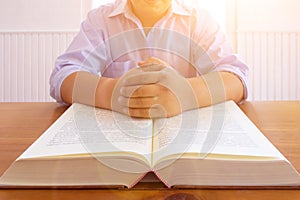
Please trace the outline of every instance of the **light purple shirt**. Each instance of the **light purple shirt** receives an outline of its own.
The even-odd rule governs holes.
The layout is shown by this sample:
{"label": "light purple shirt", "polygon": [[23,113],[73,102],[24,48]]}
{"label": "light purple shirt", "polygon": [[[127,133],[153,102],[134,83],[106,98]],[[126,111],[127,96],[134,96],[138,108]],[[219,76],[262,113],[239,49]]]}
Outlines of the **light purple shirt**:
{"label": "light purple shirt", "polygon": [[50,78],[50,95],[59,102],[62,102],[60,92],[60,88],[64,79],[71,74],[78,71],[87,71],[100,76],[107,77],[116,78],[121,76],[132,68],[137,67],[137,62],[145,60],[150,57],[156,57],[168,63],[185,77],[193,77],[205,74],[214,71],[227,71],[235,74],[240,78],[244,85],[245,100],[247,96],[247,88],[246,77],[248,68],[233,51],[219,26],[216,22],[205,10],[192,8],[182,4],[180,0],[173,0],[171,8],[167,15],[157,22],[146,36],[142,25],[138,18],[132,13],[131,9],[126,0],[118,0],[114,3],[105,5],[91,11],[88,15],[87,19],[82,23],[80,31],[74,39],[65,53],[57,58],[56,65]]}

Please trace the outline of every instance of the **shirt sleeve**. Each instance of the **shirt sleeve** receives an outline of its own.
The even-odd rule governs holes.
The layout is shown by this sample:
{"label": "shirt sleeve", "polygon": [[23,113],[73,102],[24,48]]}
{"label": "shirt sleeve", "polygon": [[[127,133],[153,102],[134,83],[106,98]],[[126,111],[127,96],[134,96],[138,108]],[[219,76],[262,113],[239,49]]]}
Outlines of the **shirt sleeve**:
{"label": "shirt sleeve", "polygon": [[248,95],[248,87],[247,78],[249,69],[247,65],[242,61],[239,55],[235,54],[231,44],[227,39],[224,33],[217,22],[204,10],[200,10],[196,15],[193,39],[195,41],[194,50],[194,64],[200,73],[200,74],[204,74],[213,71],[226,71],[235,74],[240,79],[243,84],[244,88],[244,96],[242,102],[247,99]]}
{"label": "shirt sleeve", "polygon": [[96,26],[93,19],[97,17],[95,12],[90,12],[88,17],[81,25],[79,33],[75,37],[66,51],[66,52],[59,56],[56,60],[55,66],[52,73],[50,77],[50,94],[58,103],[63,103],[61,96],[60,89],[63,82],[66,77],[75,72],[82,71],[86,71],[96,75],[100,75],[101,67],[105,67],[109,61],[109,57],[107,51],[105,39],[103,31]]}

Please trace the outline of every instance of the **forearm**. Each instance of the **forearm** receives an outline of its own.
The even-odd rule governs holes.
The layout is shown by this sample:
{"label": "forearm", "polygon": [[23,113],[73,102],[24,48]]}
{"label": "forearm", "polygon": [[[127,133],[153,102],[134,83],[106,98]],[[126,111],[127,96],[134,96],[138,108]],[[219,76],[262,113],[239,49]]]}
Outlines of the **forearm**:
{"label": "forearm", "polygon": [[201,76],[188,79],[191,86],[198,101],[198,106],[203,107],[211,105],[229,100],[232,100],[236,102],[240,102],[243,98],[244,94],[244,89],[243,84],[239,78],[235,75],[229,72],[213,72],[208,74]]}
{"label": "forearm", "polygon": [[95,106],[101,108],[107,109],[111,109],[111,98],[114,87],[118,79],[114,79],[102,77],[86,72],[75,72],[67,77],[63,82],[61,88],[61,96],[64,102],[71,104],[75,102],[81,103],[83,104]]}

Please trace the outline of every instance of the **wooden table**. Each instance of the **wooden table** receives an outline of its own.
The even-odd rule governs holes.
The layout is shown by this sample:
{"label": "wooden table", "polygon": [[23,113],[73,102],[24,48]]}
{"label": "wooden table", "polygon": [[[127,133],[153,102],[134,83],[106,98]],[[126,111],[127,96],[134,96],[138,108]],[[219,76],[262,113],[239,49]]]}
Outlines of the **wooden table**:
{"label": "wooden table", "polygon": [[[300,190],[267,190],[265,187],[258,190],[245,190],[199,189],[192,190],[174,189],[144,189],[122,190],[43,190],[10,190],[0,189],[0,199],[7,200],[16,199],[20,200],[25,199],[79,199],[128,199],[132,200],[139,199],[165,199],[169,200],[182,199],[195,199],[200,200],[209,199],[220,199],[224,200],[237,199],[253,199],[257,200],[262,199],[266,200],[271,199],[300,199]],[[4,172],[22,152],[30,146],[67,108],[55,103],[0,103],[0,175]],[[286,157],[300,173],[300,102],[246,102],[240,107],[266,136]]]}

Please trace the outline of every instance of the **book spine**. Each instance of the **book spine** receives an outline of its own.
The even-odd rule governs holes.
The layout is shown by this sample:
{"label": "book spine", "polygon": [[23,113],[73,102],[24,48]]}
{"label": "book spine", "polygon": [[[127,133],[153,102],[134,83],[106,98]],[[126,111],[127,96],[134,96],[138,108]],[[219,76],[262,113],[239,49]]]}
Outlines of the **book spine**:
{"label": "book spine", "polygon": [[139,178],[130,185],[129,186],[128,188],[131,189],[132,188],[137,184],[145,177],[148,172],[145,173]]}
{"label": "book spine", "polygon": [[171,186],[161,177],[160,176],[156,171],[152,171],[158,178],[166,187],[171,188]]}

